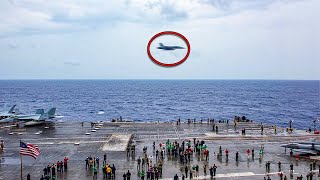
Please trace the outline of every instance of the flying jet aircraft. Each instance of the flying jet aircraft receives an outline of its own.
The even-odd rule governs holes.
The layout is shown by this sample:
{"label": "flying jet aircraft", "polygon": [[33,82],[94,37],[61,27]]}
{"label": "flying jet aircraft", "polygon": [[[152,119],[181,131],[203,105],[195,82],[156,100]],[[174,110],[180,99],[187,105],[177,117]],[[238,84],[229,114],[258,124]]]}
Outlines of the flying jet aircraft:
{"label": "flying jet aircraft", "polygon": [[161,43],[159,43],[159,47],[157,47],[157,49],[168,50],[185,49],[186,48],[179,46],[166,46]]}
{"label": "flying jet aircraft", "polygon": [[14,110],[16,106],[17,105],[13,105],[9,110],[10,111],[4,112],[0,112],[0,120],[3,119],[4,119],[16,114],[16,112]]}
{"label": "flying jet aircraft", "polygon": [[296,152],[300,154],[312,155],[316,155],[320,154],[320,142],[300,142],[296,143],[291,143],[283,145],[280,146],[283,147],[287,148],[292,149],[293,152]]}
{"label": "flying jet aircraft", "polygon": [[16,122],[19,121],[26,121],[26,125],[31,124],[40,124],[44,123],[45,120],[51,119],[56,117],[55,113],[56,109],[57,108],[51,108],[46,114],[44,111],[44,109],[37,109],[35,114],[23,115],[12,115],[4,119],[0,120],[0,123]]}

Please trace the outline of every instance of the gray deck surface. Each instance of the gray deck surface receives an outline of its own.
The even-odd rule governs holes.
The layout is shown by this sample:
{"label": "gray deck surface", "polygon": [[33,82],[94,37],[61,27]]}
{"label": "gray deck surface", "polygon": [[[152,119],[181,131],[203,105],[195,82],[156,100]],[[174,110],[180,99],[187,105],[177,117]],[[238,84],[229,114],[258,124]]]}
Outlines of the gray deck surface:
{"label": "gray deck surface", "polygon": [[[1,161],[0,166],[0,179],[9,180],[16,180],[20,179],[20,167],[19,144],[20,139],[24,142],[38,145],[42,152],[40,156],[35,160],[32,157],[23,156],[23,171],[25,180],[27,174],[30,173],[32,179],[40,179],[42,174],[42,170],[46,165],[54,163],[58,160],[63,161],[64,156],[69,157],[68,170],[58,175],[58,179],[78,180],[81,179],[92,179],[92,174],[90,170],[86,170],[85,165],[85,160],[87,156],[92,156],[99,157],[101,163],[103,158],[103,154],[107,153],[107,163],[115,165],[117,169],[116,174],[116,179],[123,179],[122,174],[128,170],[131,170],[133,180],[138,179],[136,168],[136,159],[143,154],[142,149],[144,146],[148,146],[148,154],[153,156],[152,144],[155,140],[157,149],[160,142],[164,143],[168,138],[172,141],[177,140],[180,144],[184,140],[192,139],[194,136],[198,139],[204,139],[210,152],[209,163],[194,155],[190,166],[198,164],[200,167],[200,175],[199,179],[210,179],[208,175],[204,177],[203,170],[204,163],[211,167],[214,163],[218,166],[216,179],[241,179],[245,180],[254,179],[262,179],[266,176],[265,167],[266,160],[271,162],[271,179],[280,179],[277,171],[278,167],[277,165],[278,161],[282,162],[283,173],[289,177],[289,164],[294,163],[294,179],[302,174],[306,180],[305,176],[309,171],[309,165],[311,161],[308,159],[301,159],[298,161],[293,157],[289,157],[289,149],[286,154],[284,150],[280,145],[288,142],[301,141],[309,141],[312,139],[319,139],[318,135],[310,134],[304,131],[295,130],[293,134],[288,134],[283,130],[278,129],[278,134],[275,135],[272,127],[265,127],[265,134],[261,136],[259,124],[253,123],[240,123],[235,131],[233,124],[228,125],[223,123],[219,123],[219,133],[217,134],[211,131],[212,125],[198,123],[189,125],[185,123],[177,126],[175,123],[162,123],[158,124],[152,123],[102,123],[96,132],[91,132],[92,129],[89,123],[85,123],[83,127],[77,122],[56,122],[47,129],[43,126],[28,128],[23,127],[19,128],[7,128],[0,124],[0,139],[5,141],[5,152],[0,154]],[[163,167],[163,179],[172,179],[176,172],[180,177],[183,172],[183,168],[178,161],[166,156]],[[125,149],[128,142],[127,138],[114,140],[117,135],[132,135],[134,143],[137,147],[135,157],[127,157]],[[227,163],[224,154],[221,161],[213,154],[218,152],[219,146],[222,146],[223,152],[226,148],[230,151]],[[247,148],[251,149],[254,148],[256,153],[255,157],[248,160],[245,152]],[[265,152],[261,161],[259,161],[258,151],[262,144],[265,148]],[[240,159],[238,164],[235,160],[235,153],[237,150],[240,154]],[[241,135],[241,129],[245,127],[247,130],[245,136]],[[102,171],[99,169],[98,179],[102,179]],[[317,170],[313,179],[318,179],[318,172]],[[73,143],[81,143],[77,146]],[[8,134],[13,132],[13,136]],[[90,136],[85,134],[90,132]]]}

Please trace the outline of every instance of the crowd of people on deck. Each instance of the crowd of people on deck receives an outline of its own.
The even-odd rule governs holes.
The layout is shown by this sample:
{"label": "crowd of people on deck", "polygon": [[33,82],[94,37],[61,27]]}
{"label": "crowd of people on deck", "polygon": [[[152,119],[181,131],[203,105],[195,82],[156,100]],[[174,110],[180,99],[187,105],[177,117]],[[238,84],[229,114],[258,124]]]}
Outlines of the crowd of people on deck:
{"label": "crowd of people on deck", "polygon": [[[57,163],[49,164],[48,165],[44,167],[43,171],[43,175],[41,176],[40,180],[53,180],[57,179],[57,175],[60,174],[64,173],[63,172],[68,170],[68,160],[70,160],[66,157],[64,157],[63,161],[57,161]],[[29,173],[27,176],[27,180],[31,180],[31,176]]]}
{"label": "crowd of people on deck", "polygon": [[[152,148],[152,152],[148,152],[148,146],[143,147],[143,156],[136,159],[137,165],[137,175],[139,179],[144,180],[144,179],[151,180],[157,180],[162,177],[164,160],[173,161],[177,161],[183,169],[181,175],[175,174],[173,177],[174,180],[184,179],[191,179],[199,177],[199,173],[202,168],[203,172],[203,175],[213,178],[217,176],[218,166],[214,164],[210,166],[209,163],[210,153],[207,146],[204,141],[193,138],[193,144],[192,140],[188,140],[180,142],[167,140],[165,143],[160,143],[157,145],[153,141]],[[225,161],[228,162],[230,154],[234,152],[236,164],[238,167],[240,153],[238,151],[232,152],[228,149],[223,149],[220,145],[217,154],[213,151],[213,157],[217,158],[220,163],[224,155]],[[110,165],[106,162],[106,154],[104,158],[102,170],[104,179],[116,179],[115,176],[116,169],[114,164]],[[94,179],[97,179],[97,175],[99,164],[99,158],[89,156],[86,160],[86,169],[92,170]],[[283,173],[284,168],[280,161],[277,163],[278,167],[278,175],[281,180],[286,180],[289,178]],[[218,134],[218,126],[214,123],[224,123],[229,124],[229,120],[222,120],[216,121],[213,119],[208,119],[208,124],[213,124],[213,128]],[[247,149],[243,153],[247,158],[249,163],[250,157],[254,159],[256,153],[254,149]],[[127,149],[127,157],[135,158],[135,146],[130,146]],[[266,167],[266,175],[265,180],[271,180],[269,174],[271,170],[271,162],[267,161],[265,165]],[[234,127],[239,122],[251,122],[245,117],[235,116],[234,123]],[[259,150],[257,151],[259,156],[259,163],[261,164],[264,152],[264,146],[261,146]],[[131,180],[131,173],[128,169],[122,176],[124,180]],[[193,158],[206,162],[201,168],[198,163],[194,164]],[[315,170],[316,162],[310,165],[310,171]],[[293,164],[290,164],[289,170],[291,177],[293,172]],[[196,119],[188,119],[188,123],[196,123]],[[312,179],[312,173],[308,173],[306,177]],[[261,124],[261,135],[264,131],[264,126]],[[177,125],[181,125],[181,120],[178,118]],[[246,134],[245,129],[242,129],[242,135]],[[297,178],[301,179],[302,175]],[[201,119],[199,123],[203,123]],[[275,134],[276,132],[276,126],[275,128]]]}
{"label": "crowd of people on deck", "polygon": [[[182,168],[180,168],[182,172],[176,173],[173,177],[174,180],[199,178],[200,174],[200,171],[203,171],[203,175],[212,178],[217,177],[218,168],[216,164],[209,165],[210,154],[221,163],[224,156],[225,158],[225,162],[228,162],[230,154],[235,157],[236,166],[238,166],[240,154],[246,155],[248,161],[253,160],[256,154],[255,149],[248,149],[244,152],[230,152],[228,148],[223,149],[220,145],[216,152],[211,153],[208,148],[204,140],[199,140],[194,138],[178,142],[177,140],[167,140],[166,142],[157,144],[153,141],[152,148],[152,152],[148,152],[148,146],[143,147],[143,155],[135,159],[135,146],[130,145],[127,149],[127,157],[131,157],[136,160],[137,164],[136,170],[139,179],[156,180],[163,177],[164,160],[175,161],[179,163]],[[88,156],[85,160],[85,167],[87,171],[94,179],[98,178],[99,169],[102,169],[103,179],[120,179],[121,177],[116,178],[116,166],[107,162],[107,155],[104,153],[102,164],[100,168],[100,161],[99,157]],[[68,169],[68,158],[64,157],[63,161],[58,161],[55,163],[47,165],[43,170],[43,174],[39,180],[52,180],[57,179],[57,175],[62,173]],[[294,165],[290,164],[287,170],[291,173],[289,178],[284,172],[285,168],[280,161],[274,165],[277,165],[277,172],[280,180],[286,180],[293,177]],[[214,132],[218,133],[218,126],[214,123],[225,123],[229,125],[229,120],[222,120],[216,121],[213,119],[207,119],[208,124],[212,124]],[[307,180],[312,180],[317,165],[314,161],[310,163],[310,171],[306,175]],[[265,162],[266,176],[262,179],[267,180],[271,180],[270,174],[271,170],[271,161]],[[235,116],[234,121],[234,126],[236,127],[237,122],[250,122],[246,117]],[[130,180],[132,175],[129,169],[122,174],[123,180]],[[264,146],[261,146],[258,152],[260,165],[262,162],[264,151]],[[3,152],[4,146],[3,140],[0,143],[0,153]],[[188,124],[192,123],[196,123],[196,119],[188,119]],[[199,160],[206,162],[201,166],[198,165]],[[264,131],[264,127],[261,123],[261,135]],[[242,135],[246,135],[246,129],[242,129]],[[177,125],[181,125],[181,120],[177,119]],[[30,174],[27,175],[27,180],[31,180]],[[302,174],[296,178],[299,179],[303,179]],[[200,119],[200,123],[204,122]],[[275,133],[277,133],[275,125]],[[198,161],[194,161],[195,157]],[[320,164],[319,167],[319,174],[320,172]],[[292,150],[290,154],[292,157]]]}
{"label": "crowd of people on deck", "polygon": [[[180,166],[183,166],[184,171],[181,175],[175,174],[173,177],[174,180],[179,180],[180,178],[183,180],[187,179],[191,179],[199,177],[199,172],[202,167],[204,176],[208,175],[207,173],[209,169],[209,177],[213,178],[216,177],[218,168],[215,163],[209,167],[209,151],[204,141],[193,138],[193,145],[191,140],[183,141],[180,143],[176,140],[171,142],[169,139],[164,143],[159,143],[158,149],[153,141],[153,153],[148,154],[147,149],[149,148],[145,147],[143,149],[143,153],[144,157],[139,157],[137,160],[137,165],[138,177],[142,180],[146,179],[151,180],[157,179],[162,176],[163,161],[165,158],[169,161],[176,161],[180,163]],[[259,163],[261,164],[263,159],[264,151],[264,146],[262,145],[256,153],[255,149],[247,149],[243,153],[249,162],[251,157],[253,161],[257,152],[259,158]],[[281,180],[286,180],[293,177],[293,169],[294,165],[291,163],[288,169],[290,173],[290,178],[284,173],[286,168],[282,164],[280,161],[276,164],[278,165],[277,173],[280,179]],[[225,161],[228,162],[229,156],[231,152],[228,148],[223,150],[221,146],[219,146],[218,153],[213,152],[213,156],[217,158],[221,164],[223,156],[225,156]],[[267,161],[265,165],[266,167],[266,175],[263,179],[267,180],[271,180],[270,172],[271,170],[271,162]],[[305,176],[308,180],[312,180],[313,175],[314,176],[312,171],[316,170],[316,163],[314,162],[310,164],[310,172]],[[192,163],[194,158],[206,162],[201,168],[198,164],[192,165]],[[236,150],[235,157],[236,164],[238,167],[240,153]],[[153,165],[153,155],[155,155],[155,161]],[[297,179],[300,179],[304,176],[300,175]],[[319,166],[319,174],[320,172],[320,164]]]}
{"label": "crowd of people on deck", "polygon": [[107,162],[107,154],[104,154],[103,156],[102,167],[100,167],[100,161],[99,157],[95,157],[89,156],[85,159],[85,165],[86,169],[89,173],[89,175],[92,175],[93,179],[97,179],[98,178],[98,174],[99,168],[101,168],[103,176],[103,179],[116,179],[116,168],[114,164],[112,164],[112,165]]}
{"label": "crowd of people on deck", "polygon": [[[147,147],[143,147],[143,157],[139,157],[137,160],[137,169],[138,175],[141,179],[145,179],[145,178],[149,180],[157,180],[162,177],[162,172],[164,156],[164,150],[161,146],[160,151],[158,149],[157,152],[153,151],[156,157],[154,162],[154,159],[153,161],[154,156],[152,155],[148,155],[148,151],[147,153],[148,148]],[[155,141],[153,144],[153,148],[155,151]]]}
{"label": "crowd of people on deck", "polygon": [[[181,178],[184,180],[189,177],[191,179],[199,176],[199,170],[200,168],[198,164],[191,166],[191,160],[192,162],[195,155],[199,159],[208,162],[209,158],[209,151],[207,148],[207,146],[203,140],[198,140],[197,141],[195,137],[192,144],[191,140],[179,142],[175,141],[170,142],[169,138],[165,143],[160,143],[157,149],[154,141],[152,147],[154,147],[150,156],[147,151],[149,149],[146,147],[143,148],[143,158],[139,157],[137,160],[137,167],[138,175],[141,180],[147,179],[148,180],[157,180],[162,177],[163,162],[166,157],[168,161],[178,161],[182,167],[184,165],[184,173]],[[209,169],[211,178],[216,175],[217,167],[215,164],[213,166],[209,167],[206,165],[203,166],[204,174],[207,174],[207,169]],[[180,177],[176,174],[173,179],[176,180]],[[154,159],[153,155],[155,155],[155,161]]]}

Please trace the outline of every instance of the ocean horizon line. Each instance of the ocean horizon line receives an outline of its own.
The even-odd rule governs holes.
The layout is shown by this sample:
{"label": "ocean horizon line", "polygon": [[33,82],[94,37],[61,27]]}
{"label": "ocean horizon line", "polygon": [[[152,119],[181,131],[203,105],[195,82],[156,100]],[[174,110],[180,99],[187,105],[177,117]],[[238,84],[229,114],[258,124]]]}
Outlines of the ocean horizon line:
{"label": "ocean horizon line", "polygon": [[184,78],[178,79],[180,78],[175,79],[171,79],[153,78],[139,78],[133,79],[123,78],[112,78],[108,79],[98,78],[87,78],[89,79],[81,78],[77,79],[65,78],[66,79],[62,78],[56,78],[32,79],[20,79],[16,78],[18,79],[0,79],[0,81],[119,81],[123,80],[126,81],[196,81],[194,80],[201,81],[320,81],[320,79],[253,79],[214,79],[198,78],[190,79]]}

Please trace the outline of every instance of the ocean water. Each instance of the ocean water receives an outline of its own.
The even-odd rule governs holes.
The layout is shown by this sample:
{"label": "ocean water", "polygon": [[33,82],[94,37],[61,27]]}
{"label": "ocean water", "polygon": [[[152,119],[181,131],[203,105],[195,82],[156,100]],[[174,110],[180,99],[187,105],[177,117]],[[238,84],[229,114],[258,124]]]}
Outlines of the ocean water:
{"label": "ocean water", "polygon": [[249,80],[46,80],[2,80],[0,83],[0,111],[7,110],[11,105],[16,104],[20,112],[27,113],[33,113],[36,108],[45,108],[56,107],[59,114],[63,116],[62,120],[69,121],[92,121],[109,120],[121,116],[125,119],[130,119],[136,121],[173,121],[179,118],[183,119],[192,118],[200,119],[213,118],[217,120],[222,119],[232,119],[236,115],[243,115],[250,119],[261,122],[283,126],[287,125],[289,119],[294,120],[293,125],[299,126],[304,128],[313,127],[313,120],[320,117],[320,110],[319,81]]}

